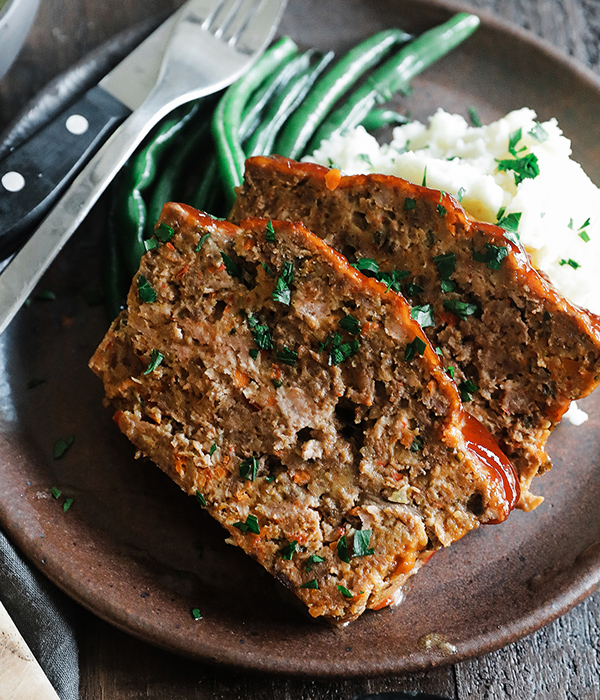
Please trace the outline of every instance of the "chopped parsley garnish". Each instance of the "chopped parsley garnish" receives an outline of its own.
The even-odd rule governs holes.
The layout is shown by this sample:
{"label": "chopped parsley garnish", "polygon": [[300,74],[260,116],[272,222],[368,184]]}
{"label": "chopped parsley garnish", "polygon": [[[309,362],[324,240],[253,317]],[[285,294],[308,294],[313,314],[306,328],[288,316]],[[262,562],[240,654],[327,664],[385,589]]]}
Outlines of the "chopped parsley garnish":
{"label": "chopped parsley garnish", "polygon": [[265,239],[269,242],[275,242],[275,232],[272,221],[270,219],[267,224],[266,229]]}
{"label": "chopped parsley garnish", "polygon": [[207,504],[206,500],[204,496],[201,492],[197,491],[196,490],[195,496],[199,504],[204,508]]}
{"label": "chopped parsley garnish", "polygon": [[372,530],[356,530],[354,534],[353,543],[353,556],[356,557],[366,556],[374,554],[374,549],[369,546]]}
{"label": "chopped parsley garnish", "polygon": [[157,299],[157,294],[148,281],[146,277],[140,274],[138,278],[138,296],[140,301],[144,303],[154,303]]}
{"label": "chopped parsley garnish", "polygon": [[438,356],[443,357],[443,350],[441,349],[442,348],[438,346],[436,347],[435,348],[435,352]]}
{"label": "chopped parsley garnish", "polygon": [[206,233],[200,238],[198,243],[195,249],[195,252],[199,252],[206,241],[211,237],[211,233]]}
{"label": "chopped parsley garnish", "polygon": [[54,486],[50,489],[52,495],[55,499],[59,499],[63,493],[61,491],[58,487]]}
{"label": "chopped parsley garnish", "polygon": [[456,198],[458,202],[462,202],[463,198],[466,193],[466,189],[464,187],[460,187],[456,195]]}
{"label": "chopped parsley garnish", "polygon": [[463,402],[470,402],[472,399],[472,394],[478,391],[478,387],[470,380],[466,380],[457,385],[460,392],[461,398]]}
{"label": "chopped parsley garnish", "polygon": [[216,443],[213,443],[211,447],[210,446],[209,455],[211,456],[214,454],[217,449],[217,447]]}
{"label": "chopped parsley garnish", "polygon": [[365,258],[361,258],[356,263],[352,263],[352,267],[362,272],[366,272],[379,273],[379,265],[377,261],[373,259]]}
{"label": "chopped parsley garnish", "polygon": [[348,599],[352,599],[354,596],[347,588],[340,584],[337,584],[337,588],[343,596],[344,598]]}
{"label": "chopped parsley garnish", "polygon": [[545,141],[549,138],[549,134],[540,123],[536,121],[534,127],[527,133],[531,136],[536,140],[541,143]]}
{"label": "chopped parsley garnish", "polygon": [[276,352],[276,358],[280,361],[290,366],[294,366],[298,358],[298,353],[285,347],[281,350]]}
{"label": "chopped parsley garnish", "polygon": [[455,368],[452,366],[448,366],[446,369],[446,373],[453,379],[455,374]]}
{"label": "chopped parsley garnish", "polygon": [[67,512],[73,504],[74,500],[73,498],[66,498],[64,503],[63,506],[63,512]]}
{"label": "chopped parsley garnish", "polygon": [[174,234],[174,229],[165,223],[161,222],[156,229],[154,234],[158,239],[164,243],[168,242],[172,238]]}
{"label": "chopped parsley garnish", "polygon": [[423,177],[422,182],[422,186],[425,187],[427,186],[427,164],[424,169]]}
{"label": "chopped parsley garnish", "polygon": [[459,300],[453,299],[453,300],[444,300],[444,308],[460,317],[462,320],[466,320],[468,316],[471,316],[475,314],[479,311],[479,307],[477,305]]}
{"label": "chopped parsley garnish", "polygon": [[348,313],[346,316],[339,320],[339,327],[353,335],[359,335],[361,331],[361,326],[359,321],[355,317]]}
{"label": "chopped parsley garnish", "polygon": [[475,127],[482,127],[482,122],[478,113],[474,106],[468,106],[468,113],[471,124]]}
{"label": "chopped parsley garnish", "polygon": [[410,452],[413,453],[418,452],[422,450],[424,445],[424,441],[422,437],[418,436],[415,436],[412,443],[410,448]]}
{"label": "chopped parsley garnish", "polygon": [[404,203],[404,210],[408,211],[413,210],[414,210],[416,205],[416,201],[414,198],[410,198],[406,197]]}
{"label": "chopped parsley garnish", "polygon": [[225,266],[226,271],[231,277],[235,277],[241,280],[241,269],[239,265],[230,257],[225,253],[221,251],[221,257]]}
{"label": "chopped parsley garnish", "polygon": [[450,276],[455,272],[456,257],[454,253],[441,254],[443,255],[434,256],[433,260],[436,265],[441,281],[441,288],[443,292],[448,292],[453,291],[455,287],[454,282],[450,280]]}
{"label": "chopped parsley garnish", "polygon": [[399,270],[394,270],[387,273],[382,271],[377,277],[378,280],[386,285],[386,293],[391,289],[396,292],[401,293],[401,281],[410,275],[411,271]]}
{"label": "chopped parsley garnish", "polygon": [[381,272],[377,261],[367,258],[363,258],[352,264],[352,267],[364,273],[372,273],[373,277],[387,286],[387,292],[390,288],[396,292],[401,292],[401,286],[400,281],[409,276],[411,271],[395,270],[388,272]]}
{"label": "chopped parsley garnish", "polygon": [[[589,235],[585,229],[590,225],[590,218],[588,218],[579,228],[577,231],[580,238],[585,242],[591,241]],[[572,230],[574,230],[573,220],[571,217],[568,227]]]}
{"label": "chopped parsley garnish", "polygon": [[473,254],[473,259],[478,262],[482,262],[487,263],[488,268],[496,270],[500,270],[502,260],[508,255],[508,248],[504,246],[497,246],[489,243],[485,243],[485,252],[481,253],[474,251]]}
{"label": "chopped parsley garnish", "polygon": [[271,350],[273,347],[272,337],[268,325],[260,324],[258,319],[254,314],[250,313],[247,316],[247,323],[253,338],[259,349],[266,350]]}
{"label": "chopped parsley garnish", "polygon": [[561,266],[570,265],[573,269],[577,269],[582,266],[574,260],[569,258],[568,260],[562,259],[558,262]]}
{"label": "chopped parsley garnish", "polygon": [[517,157],[517,153],[527,149],[524,146],[517,151],[516,147],[518,143],[522,137],[522,129],[520,128],[510,134],[509,139],[509,144],[508,149],[509,153],[515,157]]}
{"label": "chopped parsley garnish", "polygon": [[275,276],[274,273],[270,267],[265,261],[261,262],[261,265],[267,274],[272,278]]}
{"label": "chopped parsley garnish", "polygon": [[164,358],[164,355],[154,348],[151,355],[150,362],[147,368],[143,373],[144,375],[148,375],[156,369],[160,365]]}
{"label": "chopped parsley garnish", "polygon": [[497,221],[497,225],[502,228],[506,231],[517,233],[520,222],[522,216],[522,212],[515,212],[504,216],[505,209],[501,209],[498,213]]}
{"label": "chopped parsley garnish", "polygon": [[297,551],[297,547],[298,543],[296,539],[286,545],[281,551],[281,557],[285,560],[291,561],[293,557],[293,554]]}
{"label": "chopped parsley garnish", "polygon": [[277,389],[279,388],[283,385],[283,381],[280,379],[272,379],[272,385]]}
{"label": "chopped parsley garnish", "polygon": [[418,284],[413,282],[409,282],[404,285],[404,296],[414,296],[419,294],[423,292],[424,288]]}
{"label": "chopped parsley garnish", "polygon": [[202,616],[201,612],[198,608],[194,608],[192,609],[191,610],[191,615],[194,620],[201,620],[203,616]]}
{"label": "chopped parsley garnish", "polygon": [[257,359],[259,354],[259,350],[257,348],[253,348],[249,350],[249,354],[252,359],[255,360]]}
{"label": "chopped parsley garnish", "polygon": [[258,522],[257,517],[253,515],[248,515],[245,522],[237,522],[232,525],[240,530],[244,534],[248,532],[259,535],[260,533],[260,528]]}
{"label": "chopped parsley garnish", "polygon": [[442,204],[444,193],[442,190],[440,193],[440,198],[439,202],[436,206],[437,211],[440,216],[443,217],[445,216],[447,212],[446,208]]}
{"label": "chopped parsley garnish", "polygon": [[430,304],[425,304],[412,307],[411,312],[411,317],[419,323],[422,328],[435,326],[433,306]]}
{"label": "chopped parsley garnish", "polygon": [[290,261],[284,263],[282,272],[276,282],[276,286],[272,294],[273,299],[289,306],[291,302],[291,290],[289,286],[293,279],[294,274],[293,265]]}
{"label": "chopped parsley garnish", "polygon": [[318,582],[317,579],[313,579],[301,585],[300,588],[307,589],[311,589],[318,590],[319,588]]}
{"label": "chopped parsley garnish", "polygon": [[505,159],[497,160],[497,169],[500,171],[509,171],[513,172],[516,186],[526,179],[533,179],[539,175],[539,169],[538,160],[535,154],[530,153],[521,157],[512,159]]}
{"label": "chopped parsley garnish", "polygon": [[345,534],[339,540],[337,544],[337,552],[340,559],[346,563],[350,563],[350,556],[348,548],[347,539]]}
{"label": "chopped parsley garnish", "polygon": [[256,478],[259,466],[259,460],[255,455],[242,461],[239,466],[239,472],[241,477],[249,481],[254,481]]}
{"label": "chopped parsley garnish", "polygon": [[158,248],[159,244],[159,242],[155,235],[150,238],[144,240],[144,247],[146,251],[149,251]]}
{"label": "chopped parsley garnish", "polygon": [[310,572],[313,569],[314,565],[325,562],[325,558],[315,554],[309,555],[308,561],[305,568],[306,572]]}
{"label": "chopped parsley garnish", "polygon": [[330,344],[329,357],[329,364],[336,366],[340,364],[347,359],[358,352],[359,348],[359,343],[358,339],[354,339],[348,342],[343,343],[341,337],[337,332],[334,335],[329,337],[325,343],[324,347]]}
{"label": "chopped parsley garnish", "polygon": [[362,160],[364,162],[371,167],[373,167],[372,161],[371,160],[368,154],[364,153],[360,153],[359,155],[358,153],[358,158]]}
{"label": "chopped parsley garnish", "polygon": [[53,291],[47,289],[43,289],[36,293],[35,298],[36,300],[47,301],[55,301],[57,297]]}
{"label": "chopped parsley garnish", "polygon": [[411,343],[407,344],[404,358],[406,362],[411,361],[415,357],[423,354],[426,348],[426,343],[422,339],[417,336]]}
{"label": "chopped parsley garnish", "polygon": [[75,437],[74,435],[70,435],[65,439],[57,439],[54,444],[53,453],[53,458],[58,459],[62,457],[71,446],[74,443]]}
{"label": "chopped parsley garnish", "polygon": [[498,217],[497,225],[505,230],[504,236],[509,240],[518,246],[520,237],[518,232],[518,228],[522,214],[521,212],[515,212],[504,216],[505,207],[498,212]]}

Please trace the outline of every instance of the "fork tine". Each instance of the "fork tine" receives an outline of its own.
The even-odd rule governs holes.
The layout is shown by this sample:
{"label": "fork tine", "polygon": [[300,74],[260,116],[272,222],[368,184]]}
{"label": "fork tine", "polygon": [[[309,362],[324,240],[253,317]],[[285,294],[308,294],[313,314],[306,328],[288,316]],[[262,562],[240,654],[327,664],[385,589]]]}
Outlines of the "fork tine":
{"label": "fork tine", "polygon": [[222,37],[222,39],[234,47],[238,37],[251,20],[257,10],[261,0],[242,0],[241,5],[236,13],[235,17],[232,17]]}
{"label": "fork tine", "polygon": [[198,23],[206,30],[219,11],[225,0],[201,0],[195,3],[194,10]]}
{"label": "fork tine", "polygon": [[[230,40],[230,44],[238,46],[238,50],[249,53],[253,53],[258,51],[268,43],[272,37],[287,3],[287,0],[259,0],[259,6],[254,8],[254,10],[240,28],[236,35]],[[266,27],[270,30],[265,31]]]}
{"label": "fork tine", "polygon": [[217,9],[209,22],[205,23],[204,28],[211,32],[215,37],[220,38],[233,20],[238,11],[243,0],[221,0]]}

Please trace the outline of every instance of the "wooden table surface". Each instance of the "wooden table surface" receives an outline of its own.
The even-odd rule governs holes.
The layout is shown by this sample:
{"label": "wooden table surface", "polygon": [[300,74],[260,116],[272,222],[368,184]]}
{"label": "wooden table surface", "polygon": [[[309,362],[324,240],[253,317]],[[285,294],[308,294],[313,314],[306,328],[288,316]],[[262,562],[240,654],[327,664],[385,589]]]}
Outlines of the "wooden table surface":
{"label": "wooden table surface", "polygon": [[[317,682],[236,674],[184,660],[141,643],[81,610],[81,700],[131,700],[142,698],[161,700],[224,699],[327,700],[350,699],[359,693],[397,690],[430,692],[461,699],[585,699],[600,698],[600,593],[595,594],[562,618],[517,643],[483,657],[418,674],[332,682]],[[147,17],[180,5],[178,0],[44,0],[27,44],[16,64],[0,85],[0,130],[45,83],[109,37]],[[596,0],[472,0],[464,5],[489,12],[529,30],[600,73],[600,2]]]}

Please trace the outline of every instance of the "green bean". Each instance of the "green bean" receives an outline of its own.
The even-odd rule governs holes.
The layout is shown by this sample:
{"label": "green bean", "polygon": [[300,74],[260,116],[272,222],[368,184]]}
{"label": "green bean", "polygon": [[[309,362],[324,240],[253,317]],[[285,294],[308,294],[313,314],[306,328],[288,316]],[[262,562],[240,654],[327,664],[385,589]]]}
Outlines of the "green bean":
{"label": "green bean", "polygon": [[[191,196],[190,201],[191,206],[202,211],[214,212],[216,208],[218,200],[222,194],[222,184],[219,178],[219,168],[217,154],[213,153],[206,162],[203,174],[199,181],[198,185]],[[227,212],[217,212],[221,214]]]}
{"label": "green bean", "polygon": [[227,90],[219,102],[212,118],[212,131],[219,159],[219,170],[229,201],[232,202],[235,195],[234,188],[241,184],[245,157],[239,138],[243,109],[252,93],[258,88],[265,78],[275,72],[288,57],[297,51],[297,46],[290,37],[283,37],[267,51],[247,73]]}
{"label": "green bean", "polygon": [[194,127],[192,133],[188,133],[192,129],[186,129],[186,133],[180,135],[186,139],[180,144],[181,139],[174,146],[166,164],[158,175],[148,206],[148,212],[145,238],[150,238],[165,203],[176,199],[180,202],[181,194],[181,180],[188,170],[187,163],[193,159],[195,167],[197,160],[197,153],[201,145],[206,142],[209,135],[209,124],[204,118],[198,125],[194,122],[189,125]]}
{"label": "green bean", "polygon": [[105,253],[104,260],[104,285],[105,307],[110,323],[114,320],[125,305],[130,279],[126,272],[120,253],[116,228],[116,218],[114,210],[116,205],[116,200],[113,200],[108,221]]}
{"label": "green bean", "polygon": [[398,112],[387,109],[373,108],[362,121],[362,125],[369,131],[373,131],[393,124],[398,125],[407,123],[408,120],[406,116]]}
{"label": "green bean", "polygon": [[250,98],[243,112],[243,116],[239,131],[239,138],[242,143],[255,131],[257,126],[260,122],[260,115],[266,106],[280,91],[301,69],[296,60],[297,55],[291,55],[280,65],[278,75],[271,75],[267,76],[263,83]]}
{"label": "green bean", "polygon": [[[296,85],[298,81],[306,72],[309,69],[311,60],[315,53],[311,48],[309,51],[296,55],[292,60],[279,75],[278,78],[285,74],[285,81],[281,84],[279,89],[266,106],[268,109],[262,113],[259,120],[255,121],[251,124],[242,125],[240,132],[240,141],[249,141],[244,150],[247,154],[253,147],[252,145],[258,136],[257,132],[262,130],[277,110],[282,100],[286,99],[291,87]],[[241,131],[245,126],[248,131],[252,130],[252,133],[242,135]]]}
{"label": "green bean", "polygon": [[147,208],[142,193],[151,185],[154,180],[160,158],[186,124],[199,110],[199,102],[187,106],[165,121],[155,130],[145,146],[130,162],[124,176],[123,190],[127,195],[117,214],[120,220],[117,227],[119,232],[119,242],[128,271],[132,276],[137,271],[141,256],[145,253],[144,240],[147,217]]}
{"label": "green bean", "polygon": [[300,104],[320,74],[332,59],[334,54],[331,52],[320,58],[315,66],[311,68],[310,63],[315,53],[312,49],[300,57],[304,63],[306,69],[289,83],[286,88],[273,103],[263,117],[262,125],[254,134],[248,142],[246,150],[249,155],[257,155],[270,154],[276,137],[285,122]]}
{"label": "green bean", "polygon": [[309,151],[318,147],[322,140],[329,138],[335,133],[341,133],[360,124],[377,103],[389,100],[395,92],[407,92],[410,88],[410,81],[417,75],[465,40],[479,26],[479,17],[465,13],[459,13],[445,23],[425,32],[406,46],[374,72],[372,76],[357,90],[353,93],[343,106],[331,114],[318,130],[311,143]]}
{"label": "green bean", "polygon": [[277,140],[275,149],[278,154],[293,158],[302,156],[306,145],[335,102],[367,71],[378,63],[393,46],[407,41],[412,37],[399,29],[389,29],[378,33],[353,48],[326,74],[320,78],[300,109],[291,117]]}

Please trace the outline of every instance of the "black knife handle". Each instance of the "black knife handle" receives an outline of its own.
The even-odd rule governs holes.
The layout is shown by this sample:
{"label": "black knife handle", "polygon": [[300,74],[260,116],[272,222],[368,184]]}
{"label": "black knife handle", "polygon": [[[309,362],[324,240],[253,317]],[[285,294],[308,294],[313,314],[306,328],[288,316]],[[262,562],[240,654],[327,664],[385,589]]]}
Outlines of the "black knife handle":
{"label": "black knife handle", "polygon": [[122,121],[130,114],[130,110],[100,87],[96,86],[38,131],[28,140],[0,162],[0,259],[8,256],[22,244],[34,227],[51,208],[78,172]]}

